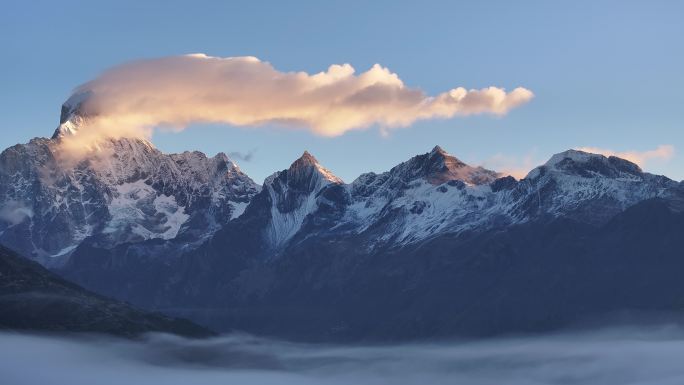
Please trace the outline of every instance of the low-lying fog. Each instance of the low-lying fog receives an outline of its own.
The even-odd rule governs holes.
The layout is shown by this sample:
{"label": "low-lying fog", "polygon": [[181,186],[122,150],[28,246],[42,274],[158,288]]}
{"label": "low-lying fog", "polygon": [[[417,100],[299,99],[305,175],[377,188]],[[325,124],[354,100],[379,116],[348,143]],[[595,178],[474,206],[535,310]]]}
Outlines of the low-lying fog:
{"label": "low-lying fog", "polygon": [[524,385],[531,384],[660,384],[684,385],[684,331],[673,326],[649,329],[616,329],[593,333],[511,338],[481,341],[373,346],[353,346],[297,344],[237,335],[227,336],[206,340],[189,340],[167,335],[150,335],[141,341],[127,341],[104,337],[70,338],[5,333],[0,335],[0,382],[5,385],[31,384],[110,385],[133,384],[195,385],[212,384],[314,384],[318,385],[337,384],[469,384]]}

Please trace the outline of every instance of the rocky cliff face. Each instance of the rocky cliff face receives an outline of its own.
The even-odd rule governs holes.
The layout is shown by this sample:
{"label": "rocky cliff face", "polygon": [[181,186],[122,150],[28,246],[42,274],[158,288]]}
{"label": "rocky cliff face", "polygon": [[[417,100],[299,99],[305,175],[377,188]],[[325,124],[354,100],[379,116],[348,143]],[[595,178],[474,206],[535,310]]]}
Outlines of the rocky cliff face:
{"label": "rocky cliff face", "polygon": [[51,139],[38,138],[7,149],[0,154],[0,242],[47,265],[61,264],[84,239],[96,239],[108,248],[123,243],[155,239],[180,241],[184,247],[194,247],[231,219],[241,214],[253,195],[259,191],[259,186],[241,171],[238,166],[223,153],[208,157],[199,152],[187,152],[179,154],[163,154],[147,141],[139,139],[107,140],[75,162],[64,154],[60,142],[65,135],[76,135],[85,118],[75,114],[79,108],[65,104],[60,125]]}

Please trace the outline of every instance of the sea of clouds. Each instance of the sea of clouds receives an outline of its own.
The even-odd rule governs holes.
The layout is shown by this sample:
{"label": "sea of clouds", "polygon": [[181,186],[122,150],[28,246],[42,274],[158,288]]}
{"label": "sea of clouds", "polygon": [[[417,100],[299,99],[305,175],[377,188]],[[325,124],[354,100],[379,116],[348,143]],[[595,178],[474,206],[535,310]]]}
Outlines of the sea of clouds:
{"label": "sea of clouds", "polygon": [[634,329],[622,328],[590,333],[516,337],[475,341],[379,345],[329,345],[293,343],[240,335],[232,335],[203,340],[190,340],[168,335],[149,335],[140,340],[134,341],[98,336],[66,337],[0,333],[0,364],[1,382],[6,385],[39,384],[101,385],[142,384],[245,384],[273,385],[278,384],[386,384],[390,385],[429,384],[505,384],[509,385],[574,384],[604,385],[611,384],[684,384],[684,330],[672,327]]}

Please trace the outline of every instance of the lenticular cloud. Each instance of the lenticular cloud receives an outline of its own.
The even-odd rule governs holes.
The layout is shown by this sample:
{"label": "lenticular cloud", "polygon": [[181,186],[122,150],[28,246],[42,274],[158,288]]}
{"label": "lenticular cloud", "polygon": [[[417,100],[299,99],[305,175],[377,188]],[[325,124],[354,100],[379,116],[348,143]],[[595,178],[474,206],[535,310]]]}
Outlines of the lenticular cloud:
{"label": "lenticular cloud", "polygon": [[280,72],[269,63],[253,57],[211,57],[200,53],[131,62],[110,69],[76,89],[74,95],[88,95],[80,110],[90,117],[88,125],[89,136],[82,132],[78,136],[100,137],[149,136],[154,128],[161,126],[181,129],[192,123],[222,123],[238,126],[256,126],[274,124],[288,128],[307,129],[321,136],[338,136],[348,131],[377,126],[383,130],[410,125],[417,120],[481,114],[505,115],[509,110],[528,102],[534,94],[525,88],[517,88],[509,92],[495,87],[469,90],[459,87],[435,96],[428,96],[421,90],[407,87],[396,74],[377,64],[365,72],[357,74],[351,64],[331,65],[326,71],[311,75],[304,72]]}

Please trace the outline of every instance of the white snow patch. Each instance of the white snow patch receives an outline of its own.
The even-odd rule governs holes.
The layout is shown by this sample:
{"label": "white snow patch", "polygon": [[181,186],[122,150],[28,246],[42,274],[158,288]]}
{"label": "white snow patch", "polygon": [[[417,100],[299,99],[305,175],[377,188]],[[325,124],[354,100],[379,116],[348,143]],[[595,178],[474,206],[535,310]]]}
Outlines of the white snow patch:
{"label": "white snow patch", "polygon": [[[306,216],[311,213],[317,208],[317,204],[315,196],[315,192],[313,192],[306,197],[295,210],[283,214],[277,207],[277,196],[270,184],[268,190],[273,203],[271,209],[271,220],[266,232],[266,236],[270,244],[276,247],[281,246],[293,236],[294,236],[301,227]],[[283,195],[287,195],[287,190],[285,190]]]}
{"label": "white snow patch", "polygon": [[554,167],[563,160],[568,158],[578,163],[584,163],[592,159],[601,158],[606,159],[603,155],[585,152],[577,150],[569,150],[553,155],[545,164],[545,166],[550,167]]}
{"label": "white snow patch", "polygon": [[126,183],[116,186],[116,194],[108,206],[111,219],[102,233],[115,233],[124,231],[130,227],[132,233],[146,239],[158,238],[169,239],[176,237],[182,225],[190,217],[185,212],[185,207],[179,206],[173,196],[157,195],[156,191],[142,180],[131,183]]}
{"label": "white snow patch", "polygon": [[331,171],[317,163],[315,166],[320,175],[327,183],[324,184],[335,183],[340,184],[344,183],[342,179],[341,179],[332,173]]}
{"label": "white snow patch", "polygon": [[33,216],[33,210],[28,205],[18,201],[14,200],[7,200],[0,208],[0,220],[8,222],[12,226],[16,225],[22,222],[27,219],[31,219]]}
{"label": "white snow patch", "polygon": [[183,207],[178,205],[174,196],[158,195],[153,202],[157,212],[165,215],[166,219],[163,224],[168,229],[154,238],[171,239],[176,237],[183,223],[187,221],[189,217],[185,212]]}
{"label": "white snow patch", "polygon": [[77,243],[78,244],[71,245],[64,248],[49,256],[52,258],[55,258],[63,256],[68,254],[78,247],[79,244]]}
{"label": "white snow patch", "polygon": [[236,218],[242,215],[244,212],[249,203],[247,202],[231,202],[232,210],[233,208],[231,215],[231,220]]}
{"label": "white snow patch", "polygon": [[283,213],[278,208],[279,196],[286,197],[290,194],[287,184],[282,185],[282,191],[280,196],[274,190],[273,183],[278,183],[275,178],[271,178],[271,183],[265,186],[268,190],[272,202],[271,209],[271,220],[266,232],[266,237],[270,244],[277,247],[282,245],[298,232],[301,227],[306,216],[313,212],[317,209],[318,205],[316,197],[317,193],[326,186],[332,183],[343,183],[334,176],[327,175],[319,172],[315,177],[315,186],[311,192],[305,198],[301,198],[297,208],[289,212]]}

